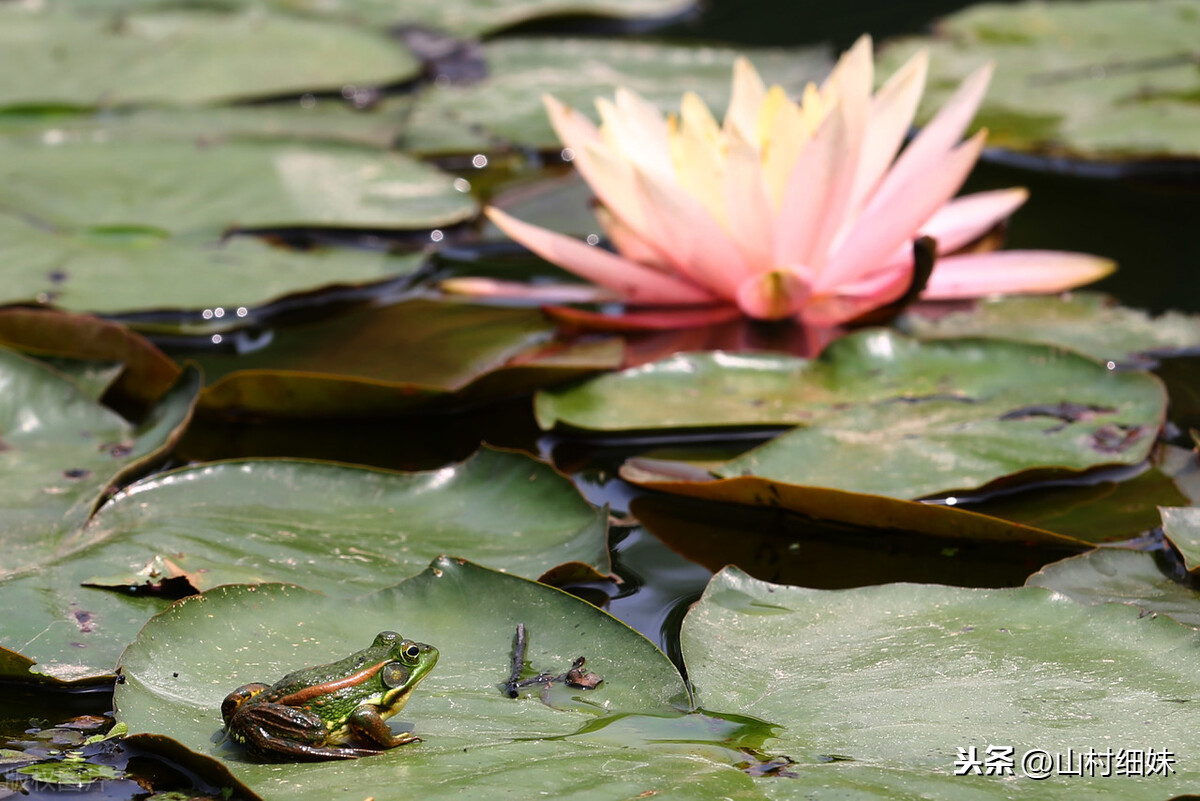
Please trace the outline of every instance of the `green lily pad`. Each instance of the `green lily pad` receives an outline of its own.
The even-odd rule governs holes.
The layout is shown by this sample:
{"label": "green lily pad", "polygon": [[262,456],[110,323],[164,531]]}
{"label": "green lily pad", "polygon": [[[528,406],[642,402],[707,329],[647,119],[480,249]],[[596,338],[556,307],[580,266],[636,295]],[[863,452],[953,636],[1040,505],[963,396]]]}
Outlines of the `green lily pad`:
{"label": "green lily pad", "polygon": [[48,114],[32,110],[25,113],[0,111],[0,133],[8,140],[47,143],[96,139],[146,141],[220,142],[232,140],[254,140],[327,143],[386,149],[390,147],[405,125],[414,101],[412,96],[390,96],[368,109],[357,109],[346,99],[325,97],[218,107],[187,108],[136,107],[90,113]]}
{"label": "green lily pad", "polygon": [[402,474],[324,463],[277,460],[223,462],[174,470],[139,481],[113,497],[70,542],[72,556],[43,564],[38,572],[0,584],[0,598],[6,606],[24,610],[0,635],[0,644],[36,664],[21,663],[5,676],[27,680],[92,681],[111,674],[116,658],[148,618],[180,594],[228,583],[290,581],[338,598],[373,590],[420,571],[435,555],[452,549],[507,572],[550,581],[594,580],[610,572],[606,512],[587,503],[567,480],[545,465],[518,454],[484,450],[464,462],[433,471]]}
{"label": "green lily pad", "polygon": [[68,311],[113,314],[152,310],[184,310],[219,309],[234,319],[281,297],[332,286],[359,285],[395,280],[416,271],[426,261],[420,253],[396,256],[366,251],[344,249],[298,252],[272,246],[255,237],[239,236],[225,239],[216,231],[172,235],[155,229],[49,231],[0,214],[0,267],[6,278],[0,289],[0,303],[40,302]]}
{"label": "green lily pad", "polygon": [[716,426],[793,425],[798,427],[714,469],[720,477],[754,475],[777,482],[904,498],[915,498],[979,488],[1013,475],[1085,470],[1105,464],[1137,464],[1146,458],[1164,418],[1166,399],[1162,384],[1149,373],[1112,371],[1078,354],[1041,346],[991,340],[942,340],[923,343],[877,328],[836,340],[816,361],[766,354],[693,353],[680,355],[564,389],[541,391],[536,398],[536,416],[543,429],[559,425],[592,431],[665,430]]}
{"label": "green lily pad", "polygon": [[456,189],[450,176],[399,153],[312,144],[235,141],[202,144],[178,141],[116,141],[67,141],[54,145],[10,143],[0,145],[0,209],[60,225],[103,229],[140,228],[167,232],[307,226],[406,229],[434,228],[462,221],[476,213],[472,197]]}
{"label": "green lily pad", "polygon": [[[95,364],[94,360],[111,360],[116,364],[115,395],[146,408],[164,393],[179,376],[180,368],[154,345],[124,326],[92,316],[70,314],[47,309],[14,308],[0,308],[0,344],[46,359],[50,358],[80,360],[79,365]],[[98,399],[103,392],[93,395]]]}
{"label": "green lily pad", "polygon": [[1194,573],[1200,569],[1200,507],[1168,508],[1160,508],[1164,534],[1179,551],[1183,558],[1187,570]]}
{"label": "green lily pad", "polygon": [[734,60],[743,53],[752,59],[767,83],[777,83],[798,94],[808,82],[820,80],[831,66],[825,48],[736,50],[723,48],[693,47],[627,41],[546,37],[497,39],[482,45],[490,74],[478,83],[437,88],[420,96],[409,126],[400,140],[406,149],[422,152],[450,152],[494,149],[498,143],[549,149],[560,147],[541,100],[546,92],[596,120],[595,98],[612,95],[617,86],[629,87],[666,111],[677,112],[683,93],[694,90],[719,113],[728,105]]}
{"label": "green lily pad", "polygon": [[0,576],[11,576],[74,549],[68,538],[84,523],[108,491],[133,472],[167,452],[190,417],[201,379],[194,368],[188,368],[147,417],[136,426],[100,404],[69,379],[36,361],[0,348],[0,385],[5,386],[0,409],[0,488],[5,556]]}
{"label": "green lily pad", "polygon": [[1120,306],[1109,296],[1092,292],[1077,292],[1063,295],[1012,297],[980,300],[972,310],[954,312],[934,318],[910,312],[899,321],[900,328],[921,338],[969,337],[991,337],[1067,347],[1101,361],[1126,361],[1137,356],[1157,354],[1200,347],[1200,317],[1172,311],[1153,317],[1145,312]]}
{"label": "green lily pad", "polygon": [[[1138,610],[1114,603],[1089,608],[1039,588],[987,590],[901,583],[831,592],[769,584],[729,567],[715,576],[682,625],[681,646],[698,705],[708,709],[734,709],[784,727],[765,749],[792,757],[794,778],[770,777],[755,784],[769,798],[919,797],[935,799],[1088,798],[1158,799],[1189,791],[1200,779],[1200,767],[1191,760],[1194,723],[1186,702],[1200,693],[1193,657],[1200,640],[1195,631],[1165,617],[1139,617]],[[1068,769],[1089,750],[1169,751],[1175,760],[1168,776],[1053,776],[1041,782],[1022,776],[1022,756],[1032,748],[1062,755]],[[980,763],[992,746],[1014,748],[1014,775],[954,775],[957,762],[975,748]]]}
{"label": "green lily pad", "polygon": [[1052,590],[1082,604],[1122,603],[1138,607],[1144,614],[1164,614],[1192,628],[1200,628],[1200,592],[1164,552],[1150,552],[1113,548],[1100,548],[1046,566],[1028,577],[1025,585]]}
{"label": "green lily pad", "polygon": [[383,85],[417,76],[418,61],[381,32],[341,24],[332,20],[308,20],[252,7],[233,13],[201,8],[168,10],[156,13],[78,14],[80,3],[63,10],[39,11],[26,4],[0,4],[0,48],[7,56],[0,68],[0,107],[89,107],[135,104],[199,104],[306,92],[339,91],[346,85]]}
{"label": "green lily pad", "polygon": [[[605,741],[602,722],[628,714],[663,715],[688,702],[685,686],[669,660],[643,637],[594,607],[554,589],[443,556],[417,577],[353,602],[354,615],[346,615],[346,602],[285,585],[226,586],[180,602],[152,620],[125,653],[115,700],[118,717],[134,731],[164,734],[196,752],[214,757],[263,798],[330,798],[351,783],[355,792],[387,798],[402,779],[406,792],[440,795],[471,793],[627,798],[648,792],[683,798],[709,798],[749,789],[749,778],[737,770],[687,754],[655,753]],[[228,692],[248,681],[272,681],[300,666],[329,661],[365,647],[379,630],[389,629],[439,648],[439,664],[416,689],[399,719],[412,722],[421,742],[356,761],[307,764],[254,764],[232,743],[214,744],[211,738],[221,730],[220,703]],[[579,655],[604,681],[595,689],[552,692],[544,704],[535,688],[512,700],[502,690],[510,671],[514,632],[519,622],[528,628],[528,669],[560,673]]]}
{"label": "green lily pad", "polygon": [[1096,0],[1065,3],[1034,2],[978,4],[939,21],[932,37],[910,38],[891,43],[879,56],[879,74],[887,75],[921,46],[930,49],[930,73],[919,119],[928,119],[967,73],[991,59],[996,65],[991,87],[974,123],[989,130],[989,144],[1017,150],[1090,159],[1198,158],[1200,147],[1195,132],[1200,124],[1200,77],[1195,68],[1195,42],[1200,39],[1200,9],[1195,0]]}
{"label": "green lily pad", "polygon": [[390,415],[451,401],[461,404],[525,393],[538,387],[619,366],[623,354],[619,340],[609,339],[573,344],[555,339],[555,327],[538,309],[497,307],[414,299],[402,303],[370,307],[305,325],[279,329],[267,346],[245,354],[205,353],[198,358],[213,383],[202,395],[201,406],[212,411],[291,417]]}
{"label": "green lily pad", "polygon": [[386,0],[268,0],[271,4],[287,10],[348,20],[358,23],[377,26],[416,25],[435,28],[461,37],[480,36],[540,18],[567,15],[590,15],[623,19],[667,18],[681,14],[696,5],[696,0],[511,0],[501,3],[490,0],[411,0],[402,5]]}

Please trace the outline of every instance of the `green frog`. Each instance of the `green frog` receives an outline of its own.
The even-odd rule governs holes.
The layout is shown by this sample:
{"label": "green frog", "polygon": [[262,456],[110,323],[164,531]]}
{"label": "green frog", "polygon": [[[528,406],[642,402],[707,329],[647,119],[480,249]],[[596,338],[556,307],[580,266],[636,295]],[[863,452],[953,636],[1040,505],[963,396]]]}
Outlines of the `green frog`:
{"label": "green frog", "polygon": [[256,682],[239,688],[227,696],[220,707],[229,736],[256,758],[270,761],[348,759],[375,754],[397,746],[420,741],[412,732],[395,735],[384,721],[401,711],[416,685],[432,670],[440,655],[435,647],[405,639],[395,632],[386,631],[378,634],[371,646],[339,661],[290,673],[271,686]]}

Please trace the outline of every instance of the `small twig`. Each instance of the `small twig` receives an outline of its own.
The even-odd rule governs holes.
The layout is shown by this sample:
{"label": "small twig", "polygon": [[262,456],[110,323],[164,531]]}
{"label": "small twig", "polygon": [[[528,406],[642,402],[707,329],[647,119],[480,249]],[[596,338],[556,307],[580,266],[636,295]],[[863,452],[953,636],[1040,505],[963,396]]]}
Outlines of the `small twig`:
{"label": "small twig", "polygon": [[527,639],[525,625],[518,622],[514,642],[512,664],[510,676],[506,686],[507,697],[514,698],[518,697],[520,686],[520,675],[524,667]]}
{"label": "small twig", "polygon": [[553,675],[547,672],[543,672],[532,678],[521,680],[520,676],[525,666],[525,656],[527,648],[527,634],[524,624],[518,623],[514,640],[512,666],[510,676],[504,687],[505,694],[510,698],[517,698],[520,690],[539,685],[543,688],[543,700],[549,702],[545,696],[556,681],[580,689],[593,689],[603,681],[601,677],[585,669],[585,658],[581,656],[575,659],[570,669],[563,674]]}

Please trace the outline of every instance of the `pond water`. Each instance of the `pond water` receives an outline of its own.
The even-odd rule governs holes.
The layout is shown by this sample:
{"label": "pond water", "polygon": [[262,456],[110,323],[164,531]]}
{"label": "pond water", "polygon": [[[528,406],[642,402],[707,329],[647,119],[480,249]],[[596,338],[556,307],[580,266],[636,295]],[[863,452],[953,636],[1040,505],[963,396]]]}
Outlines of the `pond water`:
{"label": "pond water", "polygon": [[[736,510],[707,502],[667,499],[637,490],[615,476],[616,467],[626,458],[654,447],[655,443],[596,444],[541,434],[532,417],[529,397],[520,397],[463,412],[383,420],[344,420],[319,423],[196,421],[176,450],[175,464],[224,458],[286,456],[324,459],[395,469],[431,469],[465,458],[482,443],[542,456],[570,475],[592,503],[609,505],[616,521],[611,541],[616,581],[571,587],[579,596],[604,607],[658,644],[679,664],[678,627],[690,604],[697,599],[714,570],[734,562],[755,576],[777,582],[829,588],[899,581],[935,582],[971,586],[1015,586],[1041,565],[1067,555],[1063,551],[1027,549],[1014,556],[1010,550],[902,537],[864,539],[856,532],[777,512]],[[1151,310],[1200,311],[1200,240],[1192,231],[1200,211],[1195,171],[1157,169],[1120,180],[1077,173],[1073,165],[1017,164],[996,153],[978,166],[965,191],[1021,185],[1031,189],[1032,199],[1011,223],[1007,239],[1012,246],[1087,251],[1116,259],[1122,270],[1098,286],[1131,306]],[[816,4],[777,0],[709,0],[698,13],[660,32],[673,39],[781,46],[826,40],[843,48],[866,30],[878,38],[922,30],[930,19],[966,5],[952,0],[914,3],[857,2]],[[105,692],[65,695],[6,690],[0,737],[23,740],[25,733],[82,713],[103,714],[111,709],[111,696]],[[1200,422],[1195,392],[1198,359],[1182,357],[1163,362],[1158,371],[1171,388],[1174,441],[1183,445],[1186,428]],[[138,792],[131,784],[111,783],[90,788],[91,797],[130,798]],[[1138,538],[1154,528],[1131,516],[1125,536]],[[758,440],[703,442],[703,446],[744,450]],[[1091,487],[1128,477],[1117,473],[1088,476]],[[656,525],[656,534],[631,522],[629,512]],[[188,786],[187,772],[182,769],[165,784]],[[55,795],[44,787],[32,795]]]}

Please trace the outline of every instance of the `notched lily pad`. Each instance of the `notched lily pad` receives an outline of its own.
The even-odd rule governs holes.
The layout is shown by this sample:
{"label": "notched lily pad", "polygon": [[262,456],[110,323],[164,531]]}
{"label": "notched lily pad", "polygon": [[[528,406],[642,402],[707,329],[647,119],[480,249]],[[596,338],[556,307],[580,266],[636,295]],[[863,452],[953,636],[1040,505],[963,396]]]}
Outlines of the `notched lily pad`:
{"label": "notched lily pad", "polygon": [[[709,709],[735,709],[784,727],[765,747],[793,758],[794,779],[755,782],[766,796],[782,798],[835,798],[847,796],[1006,799],[1136,798],[1149,800],[1187,792],[1200,780],[1200,766],[1188,762],[1195,722],[1187,709],[1200,692],[1200,681],[1193,667],[1200,634],[1166,617],[1140,616],[1138,610],[1116,604],[1088,607],[1038,588],[987,590],[901,583],[831,592],[770,584],[728,568],[717,575],[683,622],[680,645],[698,703]],[[1092,775],[1053,775],[1045,782],[1023,776],[1022,757],[1030,749],[1044,749],[1072,767],[1088,749],[1169,752],[1172,761],[1156,760],[1144,778]],[[1014,748],[1013,776],[954,774],[962,754],[973,748],[982,757],[991,745]]]}
{"label": "notched lily pad", "polygon": [[[450,558],[440,558],[418,576],[353,602],[354,615],[347,615],[347,602],[285,585],[225,586],[180,602],[152,620],[125,653],[115,701],[118,717],[134,731],[167,735],[194,751],[220,759],[232,773],[264,798],[329,798],[352,781],[355,791],[384,798],[394,786],[398,769],[403,772],[406,791],[438,795],[478,792],[576,794],[594,797],[634,797],[649,792],[690,799],[748,790],[749,779],[738,770],[687,754],[655,753],[570,736],[585,724],[628,713],[670,715],[675,704],[687,703],[686,689],[676,669],[652,644],[617,620],[566,593]],[[272,681],[299,667],[326,662],[365,647],[379,630],[392,630],[440,649],[439,663],[417,688],[400,716],[423,741],[351,762],[269,765],[251,763],[235,744],[212,742],[221,729],[219,707],[226,694],[247,681]],[[582,654],[605,682],[594,690],[578,691],[553,708],[534,693],[513,700],[500,690],[509,671],[513,632],[518,621],[529,629],[529,662],[555,666]]]}
{"label": "notched lily pad", "polygon": [[1108,464],[1136,464],[1146,459],[1165,416],[1166,394],[1159,380],[1145,372],[1115,372],[1080,355],[1048,347],[982,339],[942,340],[922,343],[889,331],[873,328],[837,340],[815,361],[775,355],[707,353],[685,354],[536,396],[538,424],[602,432],[791,424],[795,428],[713,469],[718,477],[753,475],[776,482],[911,499],[976,489],[1000,482],[1086,470]]}

